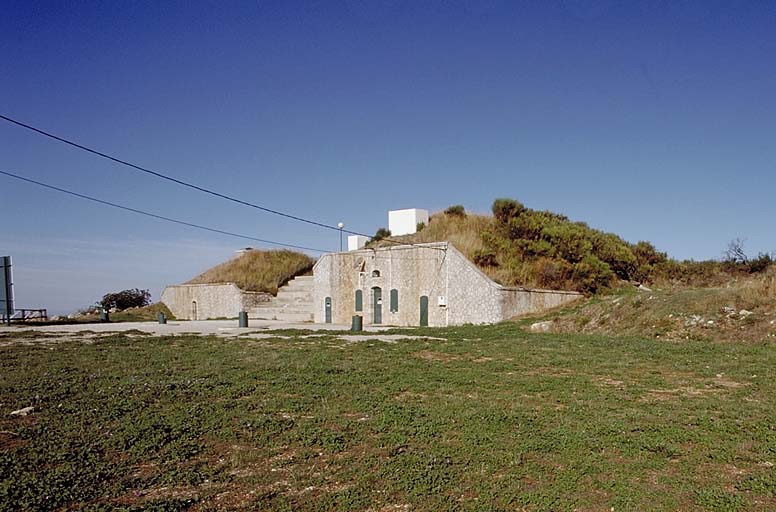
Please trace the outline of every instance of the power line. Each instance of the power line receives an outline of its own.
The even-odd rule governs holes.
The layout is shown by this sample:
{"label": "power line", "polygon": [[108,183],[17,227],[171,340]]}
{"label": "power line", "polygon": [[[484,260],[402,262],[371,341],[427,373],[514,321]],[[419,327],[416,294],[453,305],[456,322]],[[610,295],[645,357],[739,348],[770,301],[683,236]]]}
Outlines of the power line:
{"label": "power line", "polygon": [[267,240],[213,228],[175,219],[114,203],[79,193],[8,172],[0,170],[0,174],[49,189],[101,204],[142,215],[174,223],[207,231],[273,245],[316,252],[325,253],[330,251]]}
{"label": "power line", "polygon": [[[150,175],[223,199],[269,213],[316,226],[340,232],[372,238],[371,235],[349,230],[287,213],[276,210],[230,196],[168,175],[127,161],[110,155],[75,142],[1,114],[1,119],[44,136],[90,153]],[[399,245],[409,245],[414,246],[419,244],[415,243],[398,241],[385,237],[382,241]]]}
{"label": "power line", "polygon": [[326,224],[269,208],[243,200],[206,188],[173,177],[107,154],[22,122],[0,114],[0,118],[11,123],[71,146],[131,168],[186,187],[230,201],[276,215],[328,229],[364,236],[369,236],[359,232],[341,229],[336,226]]}

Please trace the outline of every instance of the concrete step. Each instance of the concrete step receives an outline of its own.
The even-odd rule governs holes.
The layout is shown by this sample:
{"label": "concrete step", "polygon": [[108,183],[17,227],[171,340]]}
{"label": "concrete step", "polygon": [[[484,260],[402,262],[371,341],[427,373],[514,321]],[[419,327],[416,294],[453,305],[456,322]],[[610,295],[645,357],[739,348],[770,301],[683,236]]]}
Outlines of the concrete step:
{"label": "concrete step", "polygon": [[308,282],[312,282],[314,280],[314,276],[310,275],[306,276],[296,276],[296,277],[291,280],[293,281]]}
{"label": "concrete step", "polygon": [[296,287],[287,287],[289,288],[284,287],[284,288],[279,289],[277,295],[280,296],[287,294],[293,294],[300,295],[304,294],[311,295],[314,293],[312,288],[308,289]]}
{"label": "concrete step", "polygon": [[299,290],[290,290],[285,288],[281,288],[278,292],[276,298],[279,299],[287,299],[291,300],[298,299],[305,299],[309,298],[312,300],[313,295],[312,291]]}
{"label": "concrete step", "polygon": [[288,283],[284,286],[279,289],[280,290],[304,291],[312,291],[314,288],[314,283],[310,282],[311,283],[296,283],[292,281]]}

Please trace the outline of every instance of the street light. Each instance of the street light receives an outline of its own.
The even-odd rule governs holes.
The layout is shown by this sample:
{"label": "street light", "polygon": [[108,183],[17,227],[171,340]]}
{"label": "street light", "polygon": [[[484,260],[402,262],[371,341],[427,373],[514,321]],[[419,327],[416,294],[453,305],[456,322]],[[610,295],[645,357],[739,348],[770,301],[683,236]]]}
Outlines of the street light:
{"label": "street light", "polygon": [[343,248],[343,241],[342,239],[343,229],[345,226],[346,225],[342,222],[339,222],[337,225],[340,231],[340,252],[342,252]]}

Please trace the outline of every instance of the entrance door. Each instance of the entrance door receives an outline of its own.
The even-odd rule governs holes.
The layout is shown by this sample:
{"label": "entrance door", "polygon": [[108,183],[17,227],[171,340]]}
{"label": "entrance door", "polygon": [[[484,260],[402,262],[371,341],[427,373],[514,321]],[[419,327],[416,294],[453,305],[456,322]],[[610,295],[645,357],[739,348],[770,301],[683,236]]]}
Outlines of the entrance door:
{"label": "entrance door", "polygon": [[326,297],[325,300],[325,323],[332,323],[332,302],[331,297]]}
{"label": "entrance door", "polygon": [[362,290],[356,290],[355,295],[355,311],[358,312],[362,312],[363,310],[363,295]]}
{"label": "entrance door", "polygon": [[197,303],[196,301],[192,301],[191,310],[191,320],[198,320],[198,310]]}
{"label": "entrance door", "polygon": [[420,326],[428,326],[428,296],[420,296]]}
{"label": "entrance door", "polygon": [[382,293],[381,288],[377,287],[372,288],[373,294],[373,324],[382,324]]}

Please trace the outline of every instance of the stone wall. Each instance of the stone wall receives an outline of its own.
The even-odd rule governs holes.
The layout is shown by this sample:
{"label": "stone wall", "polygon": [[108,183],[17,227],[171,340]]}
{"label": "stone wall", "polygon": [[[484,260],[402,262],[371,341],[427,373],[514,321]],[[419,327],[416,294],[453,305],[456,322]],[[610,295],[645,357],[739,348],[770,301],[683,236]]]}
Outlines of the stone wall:
{"label": "stone wall", "polygon": [[[382,325],[415,326],[420,325],[420,297],[428,296],[428,320],[430,326],[495,323],[520,314],[532,313],[577,300],[581,295],[575,292],[505,288],[491,280],[449,243],[433,243],[410,246],[398,246],[323,255],[314,266],[314,322],[325,322],[326,298],[331,298],[332,323],[350,323],[353,314],[362,314],[366,325],[373,324],[375,311],[374,289],[379,288],[382,295]],[[356,289],[363,294],[363,311],[355,311]],[[398,291],[398,309],[391,311],[390,290]]]}
{"label": "stone wall", "polygon": [[216,318],[236,318],[240,311],[246,311],[257,304],[271,300],[272,295],[266,293],[250,292],[245,292],[232,283],[221,283],[219,284],[199,284],[167,286],[164,290],[160,299],[170,310],[177,319],[201,320]]}

